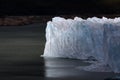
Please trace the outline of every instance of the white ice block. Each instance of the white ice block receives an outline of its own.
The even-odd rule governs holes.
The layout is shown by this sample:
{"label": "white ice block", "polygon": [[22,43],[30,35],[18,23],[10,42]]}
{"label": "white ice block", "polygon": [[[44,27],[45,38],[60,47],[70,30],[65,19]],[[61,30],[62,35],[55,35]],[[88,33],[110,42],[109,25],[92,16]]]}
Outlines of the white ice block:
{"label": "white ice block", "polygon": [[[112,71],[116,72],[120,72],[120,65],[118,65],[120,62],[119,55],[120,57],[120,50],[119,52],[120,47],[118,43],[120,43],[120,39],[118,39],[120,36],[120,18],[110,19],[104,17],[102,18],[93,17],[93,18],[84,19],[77,17],[76,17],[73,19],[65,19],[60,17],[56,17],[47,23],[46,34],[46,42],[43,56],[46,57],[59,57],[66,58],[83,59],[87,59],[91,57],[94,57],[100,64],[105,65],[110,65],[108,66],[112,68]],[[114,36],[115,38],[112,37]],[[114,59],[113,57],[114,55]]]}

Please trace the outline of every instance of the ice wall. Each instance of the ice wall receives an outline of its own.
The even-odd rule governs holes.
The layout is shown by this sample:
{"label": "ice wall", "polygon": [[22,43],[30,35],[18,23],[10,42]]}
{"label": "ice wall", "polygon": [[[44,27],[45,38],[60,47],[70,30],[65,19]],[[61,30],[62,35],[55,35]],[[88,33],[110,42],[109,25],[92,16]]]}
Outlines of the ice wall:
{"label": "ice wall", "polygon": [[[112,71],[117,72],[119,73],[120,71],[120,33],[120,18],[109,19],[104,17],[102,18],[93,17],[93,18],[84,19],[77,17],[76,17],[73,19],[65,19],[60,17],[56,17],[47,23],[46,34],[46,43],[44,52],[43,56],[50,57],[59,57],[66,58],[83,59],[87,59],[93,57],[102,65],[109,65],[112,70]],[[92,67],[91,68],[92,70]]]}

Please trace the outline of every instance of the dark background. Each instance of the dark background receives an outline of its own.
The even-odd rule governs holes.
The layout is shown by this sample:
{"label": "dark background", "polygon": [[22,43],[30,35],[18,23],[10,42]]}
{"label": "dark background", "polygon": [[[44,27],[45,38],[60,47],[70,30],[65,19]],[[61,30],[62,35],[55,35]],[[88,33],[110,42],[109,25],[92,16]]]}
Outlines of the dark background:
{"label": "dark background", "polygon": [[119,14],[120,12],[120,0],[0,0],[0,15],[53,15],[66,14],[64,15],[69,14],[90,14],[94,15],[101,14]]}

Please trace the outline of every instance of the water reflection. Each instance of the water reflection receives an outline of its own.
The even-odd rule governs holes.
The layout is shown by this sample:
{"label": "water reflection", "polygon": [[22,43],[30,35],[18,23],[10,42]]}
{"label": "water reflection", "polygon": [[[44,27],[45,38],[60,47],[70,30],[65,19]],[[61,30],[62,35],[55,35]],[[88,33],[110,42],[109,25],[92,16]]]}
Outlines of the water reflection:
{"label": "water reflection", "polygon": [[[45,58],[45,62],[46,72],[46,77],[60,77],[73,76],[77,76],[81,74],[78,74],[78,70],[76,68],[81,65],[84,66],[89,64],[83,62],[80,60],[67,59],[53,58]],[[82,73],[81,75],[83,75]]]}
{"label": "water reflection", "polygon": [[51,79],[55,79],[55,80],[59,79],[57,80],[62,79],[60,80],[64,79],[62,80],[67,79],[72,80],[76,79],[77,80],[91,80],[89,79],[96,80],[103,80],[110,77],[117,75],[111,72],[88,72],[84,71],[77,67],[82,67],[90,65],[89,63],[86,63],[81,60],[68,59],[54,58],[44,58],[45,64],[45,76],[48,80]]}

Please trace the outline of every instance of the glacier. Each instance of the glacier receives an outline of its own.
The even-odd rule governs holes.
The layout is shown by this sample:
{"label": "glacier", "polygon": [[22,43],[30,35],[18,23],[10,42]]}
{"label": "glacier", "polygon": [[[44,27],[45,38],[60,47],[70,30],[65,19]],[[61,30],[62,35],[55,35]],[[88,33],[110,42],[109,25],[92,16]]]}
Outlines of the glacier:
{"label": "glacier", "polygon": [[120,73],[120,18],[114,18],[114,19],[103,17],[104,18],[100,18],[94,17],[85,19],[78,17],[73,18],[75,19],[67,19],[60,17],[56,17],[52,18],[52,21],[47,21],[46,34],[46,42],[43,56],[46,57],[59,57],[64,58],[81,59],[85,60],[87,59],[94,58],[98,61],[91,65],[84,68],[84,70],[90,71],[94,71],[103,72],[112,71],[116,73]]}

